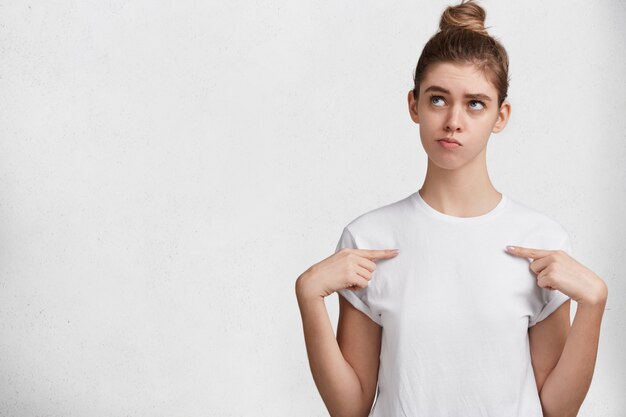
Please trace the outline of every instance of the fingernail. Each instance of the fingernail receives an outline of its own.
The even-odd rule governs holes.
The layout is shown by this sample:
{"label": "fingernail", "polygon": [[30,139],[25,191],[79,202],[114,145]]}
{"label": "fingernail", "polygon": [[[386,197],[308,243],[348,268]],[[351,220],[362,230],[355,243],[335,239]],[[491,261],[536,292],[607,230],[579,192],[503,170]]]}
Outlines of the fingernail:
{"label": "fingernail", "polygon": [[509,251],[514,251],[516,248],[513,246],[506,246],[506,250]]}
{"label": "fingernail", "polygon": [[399,253],[399,249],[393,249],[392,252],[397,253]]}

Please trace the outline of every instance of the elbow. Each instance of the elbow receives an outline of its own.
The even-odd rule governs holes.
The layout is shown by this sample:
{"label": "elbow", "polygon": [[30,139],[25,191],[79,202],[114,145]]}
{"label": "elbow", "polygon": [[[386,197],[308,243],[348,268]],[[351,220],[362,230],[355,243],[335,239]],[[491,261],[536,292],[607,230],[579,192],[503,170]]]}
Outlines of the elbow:
{"label": "elbow", "polygon": [[368,417],[369,413],[369,411],[365,412],[349,413],[329,413],[330,417]]}
{"label": "elbow", "polygon": [[543,415],[543,417],[578,417],[578,412],[580,407],[578,407],[567,409],[552,409],[546,404],[542,401],[541,403]]}
{"label": "elbow", "polygon": [[370,413],[371,407],[367,408],[366,407],[362,407],[358,409],[337,411],[329,411],[329,416],[332,417],[368,417]]}
{"label": "elbow", "polygon": [[345,408],[332,410],[328,409],[330,417],[368,417],[370,413],[372,404],[371,402],[368,404],[360,401],[361,406],[354,406],[350,409]]}

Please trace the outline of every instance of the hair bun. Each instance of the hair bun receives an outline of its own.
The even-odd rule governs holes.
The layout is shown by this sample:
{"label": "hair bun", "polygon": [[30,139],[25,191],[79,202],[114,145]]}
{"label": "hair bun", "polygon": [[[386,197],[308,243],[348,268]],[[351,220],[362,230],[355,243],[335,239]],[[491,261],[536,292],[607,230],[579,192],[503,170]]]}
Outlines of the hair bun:
{"label": "hair bun", "polygon": [[461,29],[467,29],[484,35],[488,35],[484,25],[486,14],[485,10],[480,6],[470,0],[466,1],[464,0],[459,5],[453,6],[448,6],[444,11],[440,19],[439,28],[442,31]]}

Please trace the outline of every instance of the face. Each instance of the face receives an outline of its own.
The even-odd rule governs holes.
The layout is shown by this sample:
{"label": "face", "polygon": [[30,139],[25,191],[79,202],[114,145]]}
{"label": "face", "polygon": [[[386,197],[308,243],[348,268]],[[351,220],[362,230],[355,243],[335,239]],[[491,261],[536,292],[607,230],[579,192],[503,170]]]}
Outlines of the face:
{"label": "face", "polygon": [[[487,143],[491,133],[497,133],[503,129],[510,115],[510,104],[505,101],[499,108],[497,90],[480,70],[473,64],[462,65],[447,63],[437,63],[429,67],[425,76],[420,85],[419,97],[415,101],[412,90],[409,94],[409,107],[411,118],[419,125],[422,144],[430,160],[441,168],[448,169],[455,169],[477,160],[477,156],[485,156]],[[441,138],[452,138],[460,142],[460,146],[442,146]]]}

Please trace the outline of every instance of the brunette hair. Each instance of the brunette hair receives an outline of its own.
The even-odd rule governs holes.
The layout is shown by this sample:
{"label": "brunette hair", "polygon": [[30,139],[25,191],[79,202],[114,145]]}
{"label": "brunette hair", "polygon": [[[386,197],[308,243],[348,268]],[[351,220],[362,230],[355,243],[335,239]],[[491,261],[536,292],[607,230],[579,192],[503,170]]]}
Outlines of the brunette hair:
{"label": "brunette hair", "polygon": [[439,31],[431,37],[424,47],[414,73],[414,84],[413,95],[416,100],[419,95],[419,87],[429,66],[435,63],[446,62],[458,64],[475,64],[480,69],[496,88],[498,92],[498,107],[502,104],[507,96],[509,81],[508,72],[509,62],[506,50],[496,38],[489,35],[484,26],[486,11],[472,0],[463,0],[459,5],[447,7],[442,14],[439,25]]}

